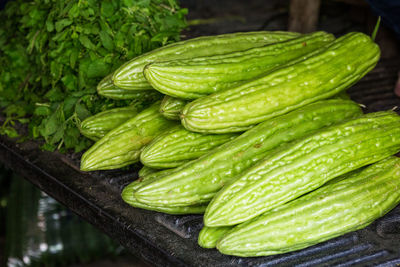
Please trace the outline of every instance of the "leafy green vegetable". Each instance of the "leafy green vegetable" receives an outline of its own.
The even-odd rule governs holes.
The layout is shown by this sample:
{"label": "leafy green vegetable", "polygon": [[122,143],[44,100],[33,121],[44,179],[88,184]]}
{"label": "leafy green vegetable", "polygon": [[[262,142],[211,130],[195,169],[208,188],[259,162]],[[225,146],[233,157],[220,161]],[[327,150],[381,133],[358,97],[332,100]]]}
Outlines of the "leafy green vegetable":
{"label": "leafy green vegetable", "polygon": [[110,108],[131,104],[135,104],[143,108],[155,99],[137,100],[132,103],[125,101],[117,101],[104,98],[96,94],[96,85],[106,75],[131,58],[163,45],[179,40],[179,33],[186,25],[185,19],[186,9],[181,9],[175,0],[125,0],[121,1],[103,0],[64,1],[58,0],[34,0],[28,1],[17,0],[8,2],[4,10],[0,11],[0,18],[3,22],[0,28],[0,64],[4,66],[0,72],[0,107],[6,119],[0,127],[0,134],[6,134],[12,137],[18,136],[16,123],[28,123],[29,138],[43,138],[46,143],[42,148],[52,150],[59,148],[62,152],[69,148],[79,151],[89,146],[90,142],[79,134],[77,124],[86,117]]}

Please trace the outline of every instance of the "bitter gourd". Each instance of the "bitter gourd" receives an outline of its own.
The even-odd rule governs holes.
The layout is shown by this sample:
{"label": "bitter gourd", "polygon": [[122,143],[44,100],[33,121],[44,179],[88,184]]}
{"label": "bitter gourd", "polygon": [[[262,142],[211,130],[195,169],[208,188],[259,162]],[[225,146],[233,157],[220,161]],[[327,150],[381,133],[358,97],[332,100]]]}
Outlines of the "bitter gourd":
{"label": "bitter gourd", "polygon": [[117,127],[129,119],[134,117],[138,112],[136,108],[131,106],[127,106],[129,107],[116,108],[104,111],[89,117],[80,123],[79,128],[80,132],[86,137],[92,139],[93,141],[97,141],[103,137],[111,130]]}
{"label": "bitter gourd", "polygon": [[348,33],[322,48],[310,54],[304,59],[286,64],[260,77],[233,88],[198,99],[186,105],[181,116],[182,124],[189,130],[198,132],[219,133],[242,131],[253,125],[268,119],[282,114],[318,100],[328,98],[344,90],[359,80],[375,66],[379,58],[380,53],[379,48],[367,35],[360,33]]}
{"label": "bitter gourd", "polygon": [[[156,211],[165,213],[170,214],[178,215],[189,214],[203,214],[207,206],[203,205],[183,206],[179,207],[174,207],[156,206],[148,205],[138,202],[134,196],[134,192],[145,182],[150,182],[158,178],[154,176],[145,176],[142,178],[140,178],[126,186],[123,190],[121,194],[122,199],[128,204],[134,207],[143,209]],[[160,172],[165,172],[168,170],[158,171]]]}
{"label": "bitter gourd", "polygon": [[139,113],[139,114],[108,133],[85,152],[82,157],[81,162],[81,170],[87,171],[98,170],[114,169],[129,165],[135,162],[139,161],[139,156],[142,148],[152,140],[159,134],[168,128],[169,128],[177,124],[172,121],[168,120],[159,114],[159,110],[160,100],[148,108]]}
{"label": "bitter gourd", "polygon": [[162,62],[155,62],[148,65],[144,68],[144,74],[148,82],[158,91],[168,95],[185,99],[195,99],[203,96],[230,88],[267,72],[284,63],[303,56],[333,41],[334,36],[325,32],[313,32],[315,33],[306,34],[299,37],[284,41],[253,48],[243,51],[237,51],[221,55],[202,57],[193,57],[188,59],[178,60],[170,60]]}
{"label": "bitter gourd", "polygon": [[231,140],[238,136],[238,134],[202,134],[188,131],[183,126],[179,125],[170,129],[164,133],[158,136],[149,144],[144,148],[140,156],[140,161],[146,166],[154,168],[171,168],[179,166],[189,161],[197,158],[205,154],[214,148]]}
{"label": "bitter gourd", "polygon": [[155,90],[131,90],[123,89],[118,87],[113,84],[111,79],[112,75],[108,75],[98,84],[97,89],[98,94],[107,98],[118,100],[134,100],[144,102],[149,102],[151,103],[161,99],[163,95]]}
{"label": "bitter gourd", "polygon": [[400,201],[400,158],[390,157],[361,170],[355,172],[349,176],[335,180],[307,195],[267,212],[251,221],[242,224],[234,228],[217,243],[218,250],[225,254],[247,257],[252,256],[261,256],[277,254],[302,249],[349,232],[364,228],[378,218],[385,214],[397,205]]}
{"label": "bitter gourd", "polygon": [[178,42],[159,48],[144,54],[129,61],[116,70],[112,77],[113,83],[120,88],[134,90],[147,90],[152,89],[151,85],[147,82],[143,74],[143,70],[146,65],[155,61],[160,61],[198,57],[199,56],[218,55],[236,51],[242,51],[253,47],[257,47],[276,42],[287,40],[299,36],[300,34],[291,32],[269,31],[261,31],[257,32],[244,32],[225,34],[214,36],[206,36]]}
{"label": "bitter gourd", "polygon": [[362,114],[361,110],[357,104],[349,100],[332,99],[317,102],[306,106],[282,116],[271,119],[254,127],[233,140],[216,148],[200,158],[187,163],[179,167],[172,173],[146,186],[142,186],[136,193],[137,200],[151,205],[184,205],[206,203],[231,179],[263,158],[274,148],[331,124]]}
{"label": "bitter gourd", "polygon": [[204,248],[215,248],[218,240],[220,239],[234,227],[229,226],[225,227],[210,227],[204,226],[200,232],[198,238],[198,245]]}
{"label": "bitter gourd", "polygon": [[179,116],[184,107],[187,103],[187,101],[182,99],[176,98],[169,96],[165,95],[163,99],[160,106],[160,113],[165,117],[172,120],[180,120]]}
{"label": "bitter gourd", "polygon": [[233,182],[218,192],[210,203],[204,217],[204,224],[210,227],[232,225],[242,223],[319,187],[333,178],[361,167],[378,161],[396,153],[400,150],[400,116],[392,111],[381,111],[383,112],[370,113],[348,121],[328,127],[285,146],[266,157],[254,166],[235,177]]}
{"label": "bitter gourd", "polygon": [[143,166],[138,172],[138,174],[139,178],[144,177],[148,175],[159,171],[158,169],[154,169],[146,166]]}

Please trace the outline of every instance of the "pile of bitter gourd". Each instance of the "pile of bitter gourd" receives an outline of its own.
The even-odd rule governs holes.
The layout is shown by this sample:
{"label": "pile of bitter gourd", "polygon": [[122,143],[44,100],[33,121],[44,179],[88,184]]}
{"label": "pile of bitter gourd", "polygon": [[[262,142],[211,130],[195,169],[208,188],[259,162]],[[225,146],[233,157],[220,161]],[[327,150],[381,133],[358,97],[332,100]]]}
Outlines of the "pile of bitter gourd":
{"label": "pile of bitter gourd", "polygon": [[389,211],[400,202],[400,159],[394,156],[400,149],[400,116],[392,111],[385,111],[363,114],[358,104],[348,98],[344,91],[358,81],[376,65],[380,54],[379,48],[368,35],[360,33],[349,33],[339,38],[325,32],[316,32],[304,35],[288,32],[248,32],[196,38],[165,46],[133,59],[106,77],[98,86],[98,93],[105,96],[122,98],[126,95],[156,91],[163,93],[166,97],[140,113],[129,107],[111,110],[82,121],[81,132],[98,141],[82,156],[81,169],[85,171],[115,169],[140,161],[145,165],[139,172],[139,178],[124,188],[122,198],[131,206],[173,214],[204,213],[204,226],[199,235],[199,245],[208,248],[216,247],[221,253],[242,256],[255,256],[277,254],[300,249],[366,226]]}

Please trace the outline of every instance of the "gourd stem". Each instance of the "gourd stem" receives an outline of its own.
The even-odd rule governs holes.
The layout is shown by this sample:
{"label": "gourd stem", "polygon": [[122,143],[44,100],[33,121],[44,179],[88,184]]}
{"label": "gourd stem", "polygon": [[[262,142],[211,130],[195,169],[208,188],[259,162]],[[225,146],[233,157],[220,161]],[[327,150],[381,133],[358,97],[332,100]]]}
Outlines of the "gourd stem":
{"label": "gourd stem", "polygon": [[381,17],[379,16],[373,32],[371,36],[372,40],[375,41],[376,36],[380,25],[381,19]]}

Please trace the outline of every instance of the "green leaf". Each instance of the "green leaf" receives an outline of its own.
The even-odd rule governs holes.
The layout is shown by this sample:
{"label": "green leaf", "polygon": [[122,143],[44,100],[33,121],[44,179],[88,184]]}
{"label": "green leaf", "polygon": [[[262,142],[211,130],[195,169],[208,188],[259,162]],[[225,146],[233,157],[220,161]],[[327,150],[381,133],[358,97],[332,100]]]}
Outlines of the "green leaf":
{"label": "green leaf", "polygon": [[65,130],[64,140],[66,148],[73,148],[79,144],[83,138],[80,138],[80,133],[78,129],[72,124],[73,125],[68,125],[66,131]]}
{"label": "green leaf", "polygon": [[10,117],[22,117],[26,115],[26,111],[24,107],[25,106],[23,106],[16,104],[10,104],[5,110],[6,115]]}
{"label": "green leaf", "polygon": [[63,66],[63,65],[58,62],[54,60],[50,62],[50,73],[53,78],[55,81],[59,80],[62,74]]}
{"label": "green leaf", "polygon": [[78,101],[75,106],[75,111],[79,119],[82,121],[88,117],[92,115],[83,104]]}
{"label": "green leaf", "polygon": [[77,49],[73,49],[71,50],[70,59],[70,66],[73,70],[74,69],[79,56],[79,50]]}
{"label": "green leaf", "polygon": [[52,136],[50,140],[50,144],[55,144],[61,141],[64,135],[65,129],[65,128],[64,124],[60,124],[56,131],[55,132]]}
{"label": "green leaf", "polygon": [[112,1],[102,1],[101,6],[101,12],[102,16],[106,17],[110,17],[114,15],[115,11],[114,6]]}
{"label": "green leaf", "polygon": [[54,29],[54,25],[53,21],[49,20],[47,20],[46,23],[46,28],[48,32],[52,32]]}
{"label": "green leaf", "polygon": [[82,45],[86,48],[90,50],[95,50],[96,48],[96,47],[91,41],[88,37],[87,35],[82,34],[79,36],[79,40]]}
{"label": "green leaf", "polygon": [[78,83],[77,78],[76,76],[72,74],[67,74],[69,75],[64,76],[61,80],[67,89],[73,91],[78,89],[77,84]]}
{"label": "green leaf", "polygon": [[103,61],[105,60],[101,59],[97,59],[90,64],[87,71],[87,77],[92,78],[100,77],[104,77],[110,72],[110,68],[108,64]]}
{"label": "green leaf", "polygon": [[99,34],[100,38],[101,41],[103,46],[107,49],[111,51],[114,49],[114,44],[112,38],[108,35],[106,31],[102,30]]}
{"label": "green leaf", "polygon": [[45,106],[40,106],[36,107],[34,111],[34,115],[41,116],[47,116],[51,114],[51,111],[49,107]]}
{"label": "green leaf", "polygon": [[0,126],[0,135],[6,135],[11,138],[15,138],[19,136],[19,135],[16,129],[12,127],[6,127],[2,126],[1,128]]}
{"label": "green leaf", "polygon": [[79,5],[78,3],[74,3],[68,13],[69,17],[72,18],[77,18],[79,15]]}
{"label": "green leaf", "polygon": [[61,31],[66,27],[72,24],[73,22],[72,20],[68,19],[62,19],[58,21],[55,24],[55,28],[57,32],[60,32]]}
{"label": "green leaf", "polygon": [[48,137],[55,133],[61,127],[63,127],[64,121],[61,105],[59,105],[54,113],[51,114],[47,119],[43,120],[39,131],[43,137]]}
{"label": "green leaf", "polygon": [[64,114],[68,117],[72,116],[75,110],[75,106],[77,102],[79,99],[78,97],[70,96],[64,100],[63,107]]}
{"label": "green leaf", "polygon": [[45,98],[53,102],[63,101],[61,100],[63,100],[65,96],[63,92],[57,87],[55,87],[51,89],[45,94]]}

